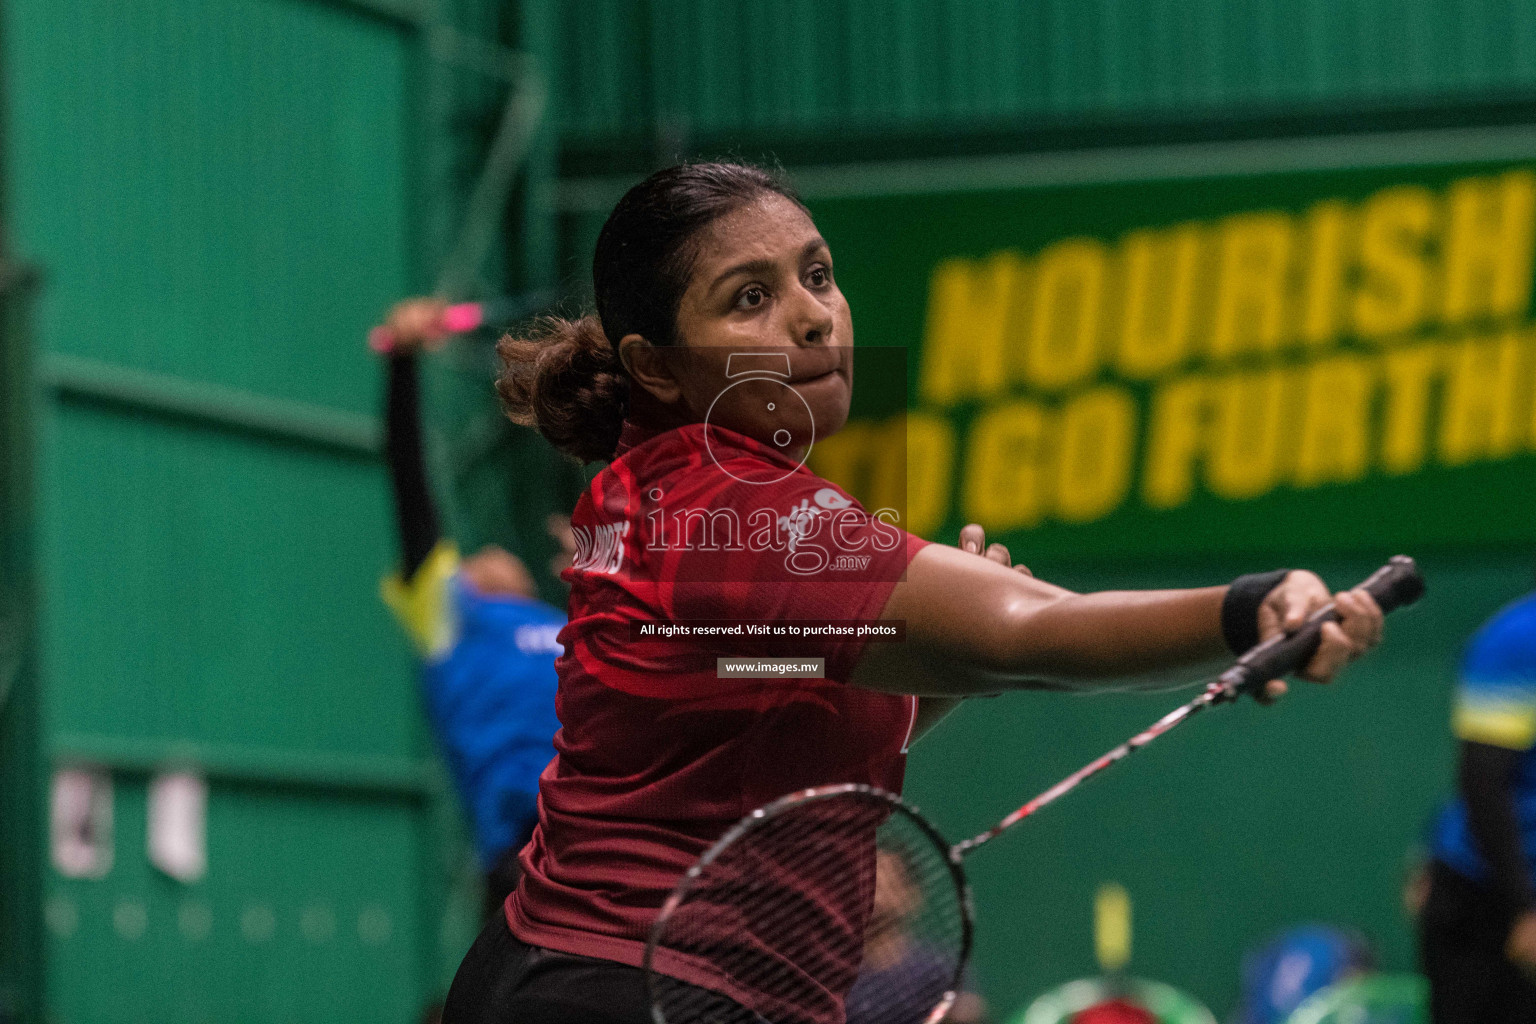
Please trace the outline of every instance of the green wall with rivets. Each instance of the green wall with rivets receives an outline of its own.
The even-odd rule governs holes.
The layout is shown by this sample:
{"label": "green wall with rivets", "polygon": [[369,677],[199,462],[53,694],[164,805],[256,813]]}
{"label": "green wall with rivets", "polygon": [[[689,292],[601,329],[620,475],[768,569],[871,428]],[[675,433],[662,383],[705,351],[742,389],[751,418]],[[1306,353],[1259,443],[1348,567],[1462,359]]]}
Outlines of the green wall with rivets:
{"label": "green wall with rivets", "polygon": [[[483,143],[473,119],[496,111],[506,85],[435,63],[426,35],[441,24],[497,43],[498,6],[240,0],[225,3],[20,0],[5,6],[9,243],[44,275],[32,314],[28,380],[6,379],[7,420],[18,397],[36,449],[28,496],[6,489],[7,510],[34,510],[35,665],[6,733],[6,795],[25,817],[6,822],[5,933],[0,952],[0,1017],[59,1022],[414,1021],[440,992],[477,926],[473,867],[420,710],[410,652],[376,596],[396,550],[379,447],[380,365],[363,343],[367,329],[398,297],[427,287],[435,261],[427,225],[452,222]],[[112,867],[100,878],[67,878],[50,861],[46,803],[54,771],[94,767],[112,780]],[[190,766],[208,782],[206,876],[186,883],[154,869],[147,854],[147,786],[158,773]],[[432,376],[432,415],[491,404],[488,387],[446,372]]]}

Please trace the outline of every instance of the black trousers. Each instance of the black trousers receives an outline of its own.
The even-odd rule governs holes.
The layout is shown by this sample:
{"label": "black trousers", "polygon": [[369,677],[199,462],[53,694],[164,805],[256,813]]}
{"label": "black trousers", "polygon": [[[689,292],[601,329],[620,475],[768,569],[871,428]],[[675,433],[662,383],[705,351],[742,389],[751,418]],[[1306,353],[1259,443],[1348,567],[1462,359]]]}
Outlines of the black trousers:
{"label": "black trousers", "polygon": [[[503,914],[493,915],[459,966],[441,1014],[443,1024],[654,1024],[643,970],[606,960],[555,952],[524,944],[511,934]],[[693,988],[697,994],[696,1011],[712,1024],[756,1024],[762,1019],[724,997]]]}
{"label": "black trousers", "polygon": [[1533,1024],[1536,1020],[1536,984],[1505,957],[1504,949],[1515,912],[1489,890],[1469,880],[1441,863],[1431,863],[1430,891],[1420,919],[1420,952],[1423,969],[1431,986],[1431,1018],[1434,1024]]}

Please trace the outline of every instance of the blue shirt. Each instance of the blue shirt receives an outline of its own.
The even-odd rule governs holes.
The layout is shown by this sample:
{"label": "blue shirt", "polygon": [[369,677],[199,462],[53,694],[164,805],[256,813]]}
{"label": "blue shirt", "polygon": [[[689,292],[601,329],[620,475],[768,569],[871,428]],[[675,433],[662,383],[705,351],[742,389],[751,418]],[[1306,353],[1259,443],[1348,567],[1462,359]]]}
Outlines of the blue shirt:
{"label": "blue shirt", "polygon": [[[1481,743],[1522,752],[1512,786],[1516,817],[1528,863],[1536,870],[1536,641],[1536,592],[1505,606],[1474,635],[1463,657],[1454,713],[1454,731],[1459,740]],[[1431,852],[1435,858],[1473,881],[1486,882],[1492,874],[1472,835],[1464,801],[1458,798],[1441,811],[1432,828]]]}
{"label": "blue shirt", "polygon": [[536,821],[539,777],[554,755],[552,740],[560,725],[555,712],[556,674],[553,661],[562,649],[555,636],[566,623],[566,615],[548,604],[515,596],[481,594],[460,574],[457,554],[447,542],[440,544],[407,585],[397,578],[384,581],[384,596],[422,653],[425,706],[457,788],[468,812],[479,857],[488,869],[514,844],[522,846]]}
{"label": "blue shirt", "polygon": [[[955,957],[912,940],[904,955],[897,963],[879,970],[862,969],[845,1000],[846,1024],[922,1024],[955,980]],[[958,991],[970,991],[968,979],[962,979]]]}
{"label": "blue shirt", "polygon": [[1355,936],[1332,926],[1312,924],[1291,929],[1257,951],[1244,956],[1241,1003],[1233,1019],[1238,1024],[1282,1024],[1310,996],[1354,973],[1369,970],[1372,961],[1368,947]]}

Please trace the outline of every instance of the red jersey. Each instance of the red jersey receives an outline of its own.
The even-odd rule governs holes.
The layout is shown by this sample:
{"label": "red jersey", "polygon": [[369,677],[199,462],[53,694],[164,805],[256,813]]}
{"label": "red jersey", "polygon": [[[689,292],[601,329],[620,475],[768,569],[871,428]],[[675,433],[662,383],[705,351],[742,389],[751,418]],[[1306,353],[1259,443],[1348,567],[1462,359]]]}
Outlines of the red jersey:
{"label": "red jersey", "polygon": [[[572,514],[578,554],[564,577],[571,585],[569,624],[560,633],[557,754],[541,777],[538,827],[520,857],[524,877],[504,906],[511,932],[527,944],[639,966],[657,912],[686,869],[735,822],[757,807],[800,788],[850,781],[899,792],[918,700],[846,685],[866,641],[846,635],[806,637],[792,644],[770,643],[748,635],[663,639],[646,635],[647,624],[704,620],[741,624],[876,619],[922,541],[869,514],[846,493],[773,449],[741,434],[699,424],[651,434],[627,423],[615,460],[596,477]],[[852,934],[853,962],[832,966],[818,983],[833,993],[808,1019],[841,1021],[841,998],[853,981],[866,909],[827,906],[828,923]],[[824,657],[825,678],[733,679],[717,675],[718,656]],[[681,979],[721,991],[719,979],[703,971]],[[751,1006],[754,992],[726,991]]]}

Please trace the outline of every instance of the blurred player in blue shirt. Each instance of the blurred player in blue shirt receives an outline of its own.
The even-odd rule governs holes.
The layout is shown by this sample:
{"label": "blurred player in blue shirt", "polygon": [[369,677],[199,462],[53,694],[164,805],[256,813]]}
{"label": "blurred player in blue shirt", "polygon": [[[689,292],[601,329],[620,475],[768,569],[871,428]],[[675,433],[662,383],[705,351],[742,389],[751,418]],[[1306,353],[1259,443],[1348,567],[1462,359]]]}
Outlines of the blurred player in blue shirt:
{"label": "blurred player in blue shirt", "polygon": [[1532,881],[1536,855],[1536,634],[1536,594],[1530,594],[1503,608],[1474,635],[1463,658],[1453,726],[1460,743],[1459,798],[1442,811],[1433,827],[1429,893],[1421,918],[1421,955],[1430,981],[1434,1024],[1536,1022],[1536,893]]}
{"label": "blurred player in blue shirt", "polygon": [[436,345],[446,336],[436,321],[442,305],[432,300],[412,300],[394,308],[387,325],[395,343],[387,358],[386,447],[402,550],[400,571],[383,581],[382,596],[411,638],[421,658],[424,693],[428,714],[471,822],[476,848],[486,875],[488,909],[498,908],[517,880],[516,852],[526,843],[537,819],[538,777],[554,755],[552,738],[560,725],[555,713],[557,634],[567,621],[565,613],[536,599],[534,582],[520,559],[493,545],[462,559],[453,541],[443,537],[426,477],[421,434],[417,352]]}
{"label": "blurred player in blue shirt", "polygon": [[[905,856],[895,848],[879,848],[876,855],[876,881],[870,920],[865,933],[864,959],[859,974],[845,1001],[846,1024],[922,1024],[954,979],[952,958],[934,951],[913,932],[912,923],[922,911],[923,896]],[[988,1012],[984,999],[976,992],[968,973],[962,977],[958,997],[944,1020],[950,1024],[984,1024]]]}
{"label": "blurred player in blue shirt", "polygon": [[1242,992],[1239,1006],[1231,1018],[1232,1024],[1283,1024],[1302,1003],[1322,989],[1374,969],[1375,956],[1362,937],[1350,931],[1329,925],[1310,924],[1292,928],[1243,958]]}

